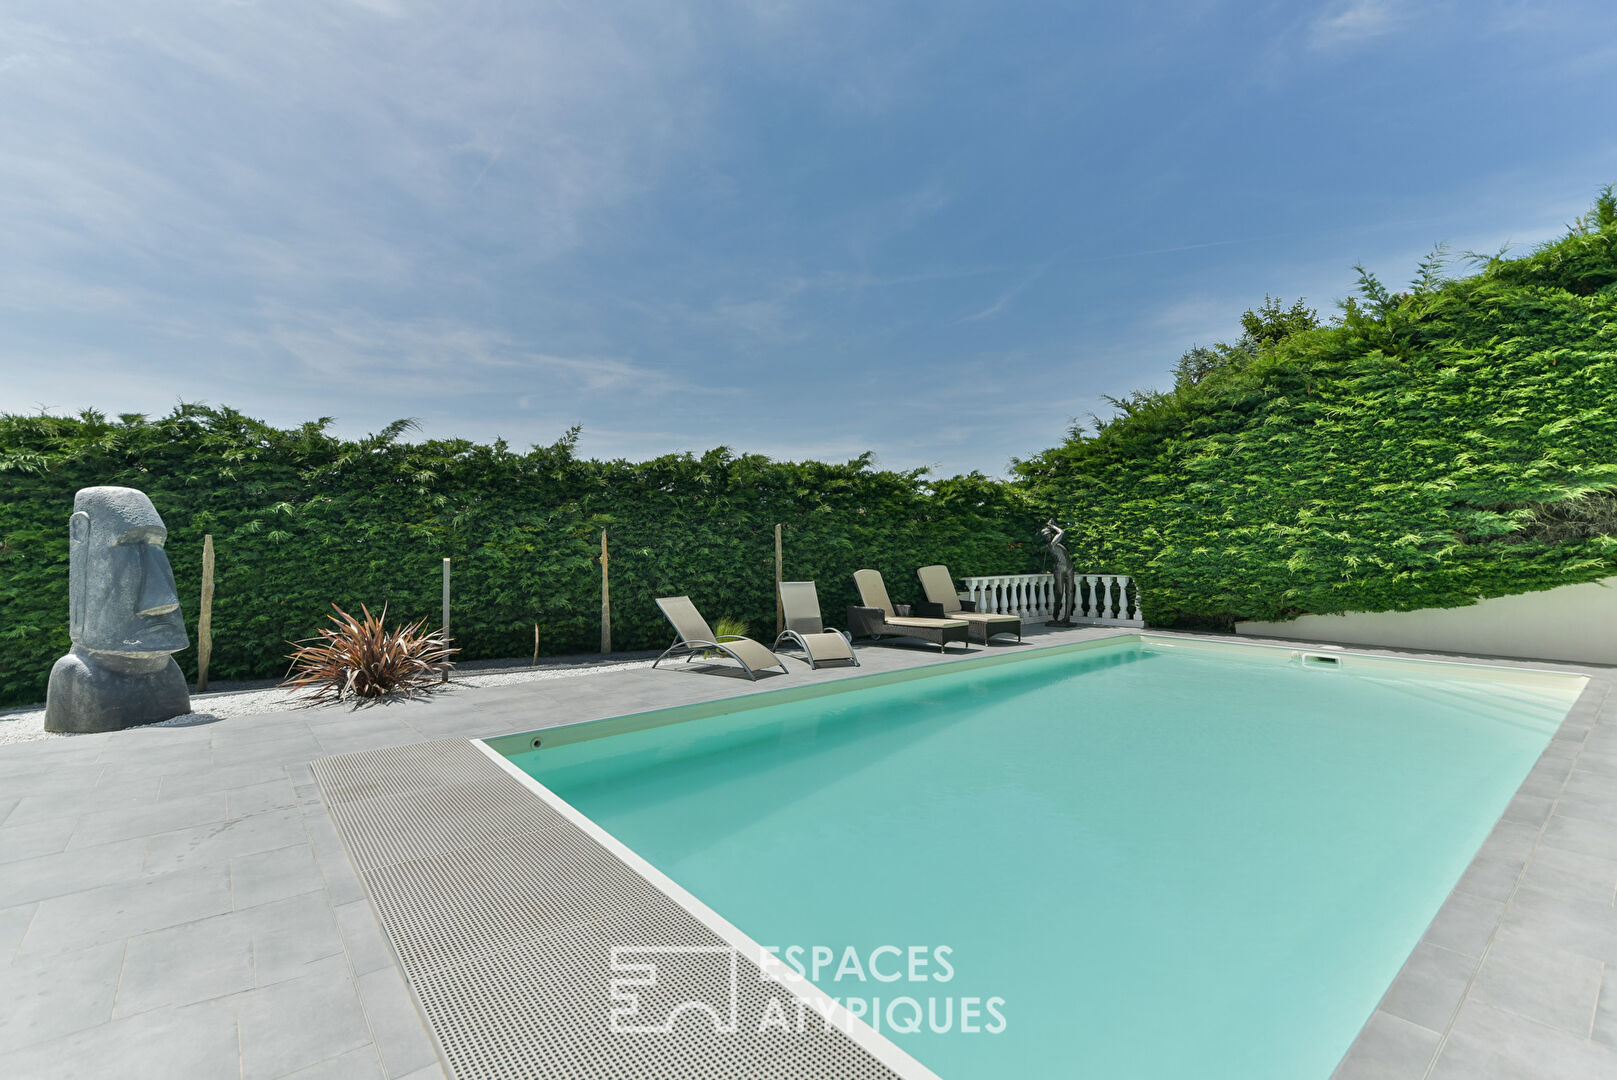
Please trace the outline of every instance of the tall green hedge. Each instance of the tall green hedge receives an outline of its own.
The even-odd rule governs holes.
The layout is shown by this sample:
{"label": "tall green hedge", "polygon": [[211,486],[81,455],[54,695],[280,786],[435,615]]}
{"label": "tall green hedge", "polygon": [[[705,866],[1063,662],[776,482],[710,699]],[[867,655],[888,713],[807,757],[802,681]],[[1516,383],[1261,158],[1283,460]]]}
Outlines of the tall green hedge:
{"label": "tall green hedge", "polygon": [[289,639],[310,635],[330,605],[388,604],[395,618],[436,617],[440,557],[455,559],[455,633],[468,658],[526,655],[538,621],[547,654],[598,647],[598,530],[611,534],[615,644],[627,648],[659,646],[668,637],[651,599],[688,592],[711,617],[740,616],[761,634],[773,628],[773,525],[786,525],[786,574],[820,581],[822,604],[833,615],[853,599],[850,572],[866,564],[882,570],[901,600],[915,590],[914,568],[941,559],[961,575],[1038,570],[1043,557],[1034,532],[1047,512],[1064,520],[1079,569],[1133,573],[1150,623],[1205,626],[1351,610],[1414,610],[1586,581],[1617,574],[1617,206],[1609,188],[1567,236],[1518,259],[1487,258],[1474,276],[1446,281],[1432,259],[1407,291],[1393,294],[1365,273],[1362,294],[1330,328],[1274,301],[1247,317],[1242,343],[1198,352],[1173,391],[1136,393],[1093,430],[1017,464],[1015,482],[876,471],[865,458],[842,465],[780,462],[718,450],[639,463],[579,460],[571,438],[524,453],[461,441],[405,443],[402,424],[356,443],[329,435],[325,420],[279,431],[229,410],[185,405],[162,420],[0,416],[0,704],[40,700],[49,666],[66,647],[66,518],[77,487],[111,482],[147,490],[165,518],[187,618],[194,627],[201,536],[213,532],[219,552],[215,678],[276,676]]}
{"label": "tall green hedge", "polygon": [[1431,259],[1407,292],[1393,294],[1366,272],[1362,298],[1348,303],[1337,326],[1276,335],[1276,341],[1220,351],[1228,364],[1165,393],[1141,393],[1119,403],[1119,414],[1018,465],[1018,475],[1033,501],[1071,521],[1075,562],[1126,567],[1139,581],[1147,619],[1157,624],[1226,625],[1238,619],[1285,619],[1299,614],[1443,607],[1617,575],[1617,542],[1610,527],[1617,479],[1617,202],[1608,188],[1589,215],[1566,236],[1519,259],[1483,259],[1478,274],[1445,281]]}
{"label": "tall green hedge", "polygon": [[[402,424],[362,441],[339,440],[319,420],[292,430],[278,430],[229,410],[184,405],[165,418],[0,416],[0,704],[41,701],[50,665],[67,649],[67,520],[75,490],[93,484],[122,484],[148,492],[164,519],[188,628],[196,629],[202,535],[213,533],[217,551],[212,679],[277,677],[284,671],[288,640],[310,636],[334,602],[350,609],[388,604],[391,618],[438,620],[441,558],[454,559],[453,632],[467,659],[529,655],[535,621],[547,655],[599,648],[599,533],[605,527],[610,541],[614,646],[623,649],[662,647],[671,636],[652,599],[687,592],[710,618],[739,616],[764,638],[774,632],[773,528],[783,524],[786,575],[817,581],[828,618],[855,599],[851,573],[864,565],[881,569],[898,600],[917,592],[916,567],[943,560],[959,575],[1037,569],[1037,523],[1017,489],[974,475],[930,481],[922,473],[880,471],[865,457],[846,464],[789,463],[716,451],[636,463],[576,458],[572,438],[525,453],[462,441],[405,442]],[[195,649],[177,657],[194,677]]]}

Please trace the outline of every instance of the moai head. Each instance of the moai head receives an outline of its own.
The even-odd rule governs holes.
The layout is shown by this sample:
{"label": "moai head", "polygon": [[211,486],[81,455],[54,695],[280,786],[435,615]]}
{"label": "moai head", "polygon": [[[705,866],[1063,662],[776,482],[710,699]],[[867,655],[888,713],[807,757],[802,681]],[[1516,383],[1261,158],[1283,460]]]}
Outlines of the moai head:
{"label": "moai head", "polygon": [[186,649],[189,645],[172,572],[164,550],[168,532],[149,498],[137,489],[102,486],[82,489],[76,493],[70,524],[70,635],[74,645],[92,652],[135,657],[167,654]]}

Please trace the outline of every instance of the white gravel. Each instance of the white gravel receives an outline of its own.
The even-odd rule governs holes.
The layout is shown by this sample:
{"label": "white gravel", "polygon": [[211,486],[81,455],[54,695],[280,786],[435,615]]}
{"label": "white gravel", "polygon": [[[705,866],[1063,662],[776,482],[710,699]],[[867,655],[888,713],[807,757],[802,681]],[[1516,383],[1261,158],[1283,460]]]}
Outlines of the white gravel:
{"label": "white gravel", "polygon": [[[204,708],[150,726],[167,727],[189,726],[228,717],[289,711],[305,707],[295,697],[277,687],[263,689],[208,694],[192,697],[193,704]],[[455,674],[449,685],[453,688],[482,688],[608,673],[650,666],[651,659],[621,662],[601,662],[564,666],[551,664],[541,668],[512,667],[472,669]],[[37,708],[0,712],[0,745],[43,739],[75,737],[70,734],[44,731],[45,708]],[[351,709],[353,704],[312,706],[310,710]]]}

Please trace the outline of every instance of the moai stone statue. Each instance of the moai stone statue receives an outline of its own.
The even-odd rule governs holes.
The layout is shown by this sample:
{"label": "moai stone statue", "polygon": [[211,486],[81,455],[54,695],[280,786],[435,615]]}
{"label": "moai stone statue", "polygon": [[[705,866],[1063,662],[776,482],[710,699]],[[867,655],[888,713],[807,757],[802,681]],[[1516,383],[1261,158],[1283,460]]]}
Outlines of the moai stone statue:
{"label": "moai stone statue", "polygon": [[109,731],[163,720],[190,712],[188,686],[171,654],[189,647],[172,570],[163,549],[168,533],[148,496],[132,488],[105,486],[78,490],[70,523],[70,634],[73,649],[54,664],[49,681],[45,729],[60,732]]}

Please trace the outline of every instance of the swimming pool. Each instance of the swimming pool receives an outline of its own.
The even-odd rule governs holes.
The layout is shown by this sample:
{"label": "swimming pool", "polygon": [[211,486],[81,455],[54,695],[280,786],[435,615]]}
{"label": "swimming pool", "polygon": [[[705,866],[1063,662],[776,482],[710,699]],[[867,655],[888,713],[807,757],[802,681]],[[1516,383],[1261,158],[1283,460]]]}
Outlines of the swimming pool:
{"label": "swimming pool", "polygon": [[[490,741],[511,761],[757,942],[800,951],[809,969],[817,946],[833,955],[814,981],[828,995],[859,1002],[866,1021],[947,1080],[1018,1075],[1327,1077],[1574,701],[1585,680],[1576,676],[1146,637],[1031,652],[1005,663],[959,662],[903,678],[864,676],[797,700],[790,691],[753,695],[709,716],[682,709],[537,733],[542,746],[523,736]],[[919,1032],[895,1031],[891,1006],[899,996],[921,1005]],[[976,1031],[960,1022],[968,1000],[977,1001]],[[921,979],[906,970],[911,948],[921,950]]]}

